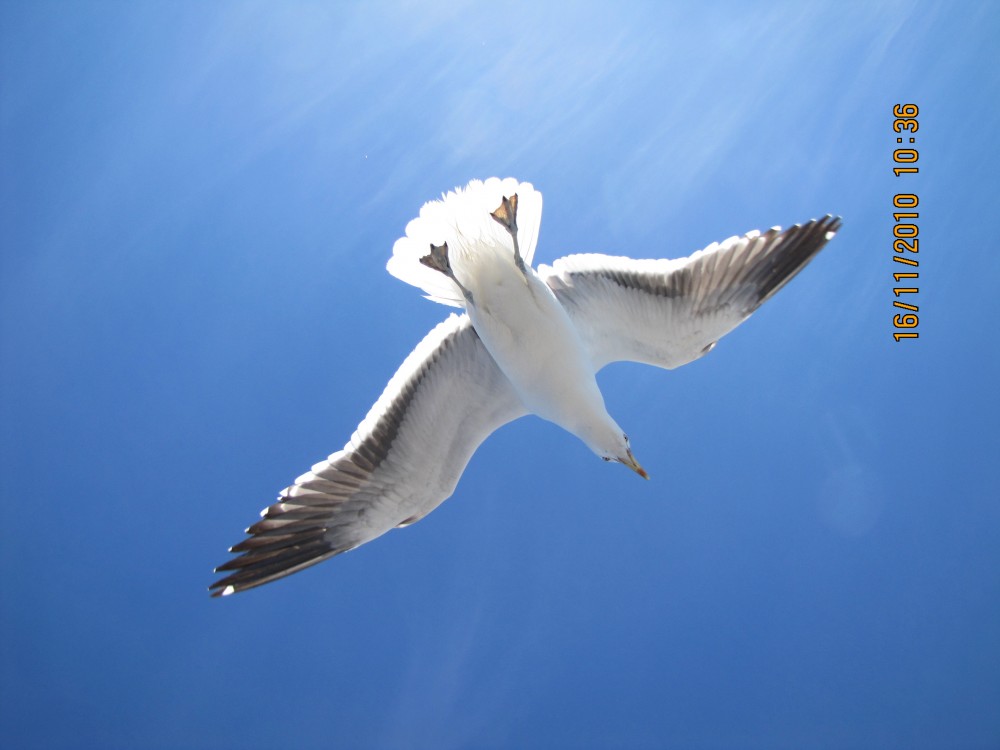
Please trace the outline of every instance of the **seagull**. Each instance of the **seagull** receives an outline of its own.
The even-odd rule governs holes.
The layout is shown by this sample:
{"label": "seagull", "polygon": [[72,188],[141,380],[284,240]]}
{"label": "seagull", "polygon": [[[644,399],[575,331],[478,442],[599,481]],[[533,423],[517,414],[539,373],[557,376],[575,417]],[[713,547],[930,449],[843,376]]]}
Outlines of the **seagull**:
{"label": "seagull", "polygon": [[214,596],[226,596],[279,579],[418,521],[451,496],[471,456],[486,437],[505,424],[532,412],[575,435],[604,461],[621,463],[645,479],[649,476],[636,459],[625,432],[609,414],[594,375],[609,363],[626,360],[672,369],[702,357],[798,273],[838,231],[841,218],[828,215],[781,231],[781,227],[734,236],[679,259],[636,259],[598,254],[568,255],[549,265],[532,266],[541,218],[542,196],[529,182],[494,178],[470,183],[426,204],[395,244],[386,270],[423,291],[428,299],[464,310],[440,322],[410,353],[345,446],[294,480],[245,532],[250,536],[229,549],[235,556],[215,570],[227,574],[209,587]]}

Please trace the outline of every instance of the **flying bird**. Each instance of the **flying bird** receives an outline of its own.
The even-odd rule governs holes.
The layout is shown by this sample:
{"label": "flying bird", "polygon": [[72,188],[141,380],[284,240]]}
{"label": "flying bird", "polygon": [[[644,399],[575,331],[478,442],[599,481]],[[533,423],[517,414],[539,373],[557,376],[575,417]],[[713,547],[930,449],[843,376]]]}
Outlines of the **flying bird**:
{"label": "flying bird", "polygon": [[782,230],[778,227],[729,238],[680,259],[636,259],[597,254],[568,255],[547,266],[532,267],[541,218],[542,195],[529,183],[492,178],[472,182],[424,205],[393,248],[387,271],[424,291],[428,299],[464,310],[439,323],[410,353],[344,448],[318,463],[288,486],[229,551],[238,555],[215,569],[227,574],[209,587],[215,596],[232,594],[276,580],[420,520],[452,494],[467,464],[482,441],[502,425],[532,412],[578,436],[601,459],[620,463],[647,479],[625,433],[609,414],[594,375],[610,362],[628,360],[673,369],[703,356],[802,269],[838,231],[841,219],[830,215]]}

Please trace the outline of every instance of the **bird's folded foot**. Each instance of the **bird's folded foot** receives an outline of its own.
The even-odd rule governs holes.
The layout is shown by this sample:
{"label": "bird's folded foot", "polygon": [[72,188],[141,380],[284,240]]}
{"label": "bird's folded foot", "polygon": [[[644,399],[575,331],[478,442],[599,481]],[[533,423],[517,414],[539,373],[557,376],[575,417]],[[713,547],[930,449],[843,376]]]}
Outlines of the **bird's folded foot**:
{"label": "bird's folded foot", "polygon": [[441,245],[430,244],[431,251],[429,255],[424,256],[419,259],[420,263],[432,269],[442,273],[453,281],[459,288],[468,303],[472,303],[472,293],[462,285],[455,276],[450,264],[447,241]]}
{"label": "bird's folded foot", "polygon": [[503,197],[501,204],[495,211],[491,213],[491,217],[505,228],[511,235],[513,242],[515,261],[516,266],[521,272],[526,274],[525,266],[519,250],[517,235],[517,222],[516,220],[518,197],[516,193],[509,197]]}
{"label": "bird's folded foot", "polygon": [[430,244],[431,251],[429,255],[424,256],[419,259],[422,264],[426,266],[442,273],[453,280],[455,279],[449,260],[447,242],[441,245]]}

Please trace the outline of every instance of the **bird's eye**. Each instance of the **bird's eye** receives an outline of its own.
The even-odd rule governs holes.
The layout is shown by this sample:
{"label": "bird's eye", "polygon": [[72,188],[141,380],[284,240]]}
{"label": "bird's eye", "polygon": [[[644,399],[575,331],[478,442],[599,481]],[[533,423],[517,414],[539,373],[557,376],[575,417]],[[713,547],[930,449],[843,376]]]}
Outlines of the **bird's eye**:
{"label": "bird's eye", "polygon": [[624,439],[626,443],[629,443],[629,438],[627,434],[623,434]]}
{"label": "bird's eye", "polygon": [[606,462],[608,462],[612,459],[610,457],[606,456],[602,456],[602,460]]}

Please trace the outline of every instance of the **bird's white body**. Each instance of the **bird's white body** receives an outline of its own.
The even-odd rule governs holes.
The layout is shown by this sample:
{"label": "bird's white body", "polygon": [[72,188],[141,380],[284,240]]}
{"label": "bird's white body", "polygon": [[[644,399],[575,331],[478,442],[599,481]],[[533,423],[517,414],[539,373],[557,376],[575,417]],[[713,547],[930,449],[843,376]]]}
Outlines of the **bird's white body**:
{"label": "bird's white body", "polygon": [[513,251],[504,254],[486,253],[457,261],[454,265],[455,275],[472,295],[466,310],[483,344],[512,385],[529,411],[562,427],[593,446],[593,436],[619,429],[608,414],[595,377],[595,370],[574,325],[550,288],[529,265],[520,270],[514,262]]}
{"label": "bird's white body", "polygon": [[685,258],[640,260],[602,255],[570,255],[534,270],[531,265],[539,232],[542,198],[530,184],[492,178],[457,190],[425,205],[394,246],[389,272],[422,290],[434,301],[466,310],[438,324],[408,356],[344,448],[296,479],[247,531],[250,536],[230,549],[240,555],[216,569],[233,572],[211,586],[216,595],[230,594],[272,581],[368,542],[391,529],[418,521],[451,495],[476,448],[498,427],[531,412],[566,428],[604,459],[618,461],[646,477],[630,451],[627,438],[607,411],[594,374],[609,362],[628,360],[673,369],[703,356],[802,269],[836,233],[840,220],[830,216],[782,231],[777,227],[712,244]]}

